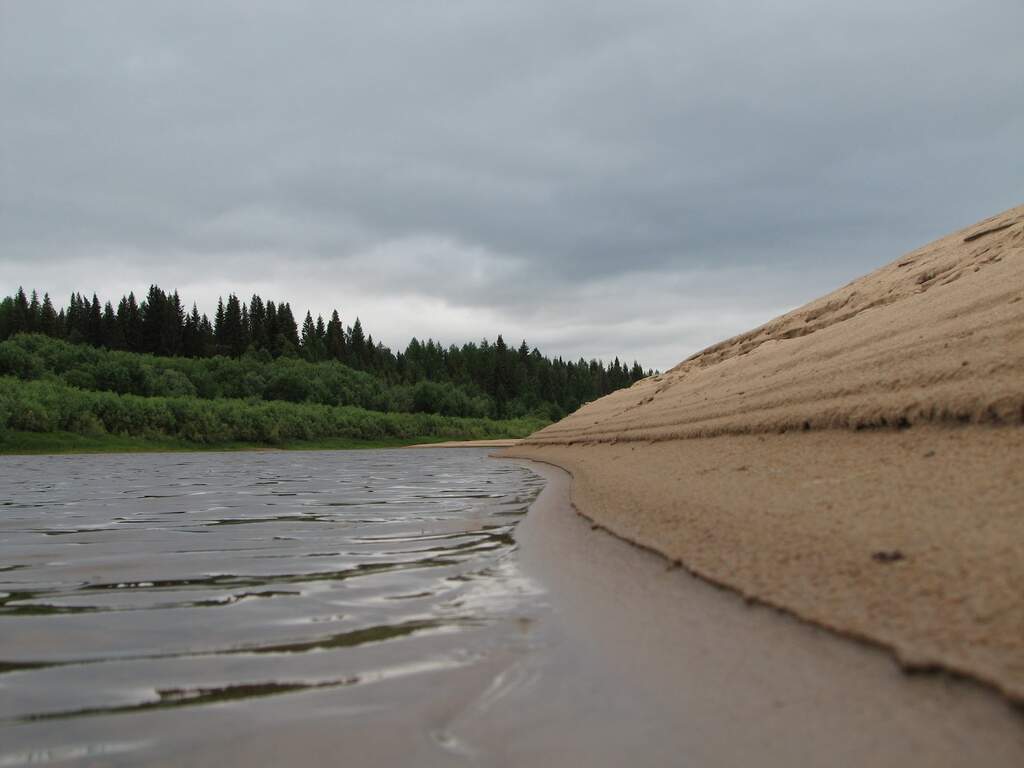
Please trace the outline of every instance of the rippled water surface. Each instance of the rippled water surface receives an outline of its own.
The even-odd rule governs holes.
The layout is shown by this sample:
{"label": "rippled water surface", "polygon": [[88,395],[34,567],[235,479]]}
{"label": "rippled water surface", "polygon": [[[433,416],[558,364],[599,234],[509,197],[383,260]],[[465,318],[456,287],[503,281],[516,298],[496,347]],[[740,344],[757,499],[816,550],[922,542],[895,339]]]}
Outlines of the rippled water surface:
{"label": "rippled water surface", "polygon": [[[517,571],[511,532],[543,483],[524,467],[488,459],[484,450],[441,450],[26,457],[0,458],[0,766],[94,760],[107,764],[136,764],[238,735],[267,721],[305,722],[314,714],[336,724],[375,722],[403,707],[428,709],[445,686],[459,686],[460,672],[486,665],[496,652],[513,653],[539,599],[538,588]],[[445,745],[440,725],[428,735]]]}

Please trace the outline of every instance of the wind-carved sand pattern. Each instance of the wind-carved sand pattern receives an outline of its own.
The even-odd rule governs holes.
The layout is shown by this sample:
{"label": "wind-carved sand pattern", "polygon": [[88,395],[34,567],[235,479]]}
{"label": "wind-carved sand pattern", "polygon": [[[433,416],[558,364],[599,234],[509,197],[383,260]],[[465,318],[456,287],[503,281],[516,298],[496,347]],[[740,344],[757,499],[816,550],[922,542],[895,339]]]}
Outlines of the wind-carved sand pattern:
{"label": "wind-carved sand pattern", "polygon": [[832,293],[749,332],[716,344],[666,372],[585,406],[570,417],[533,435],[508,453],[554,463],[572,472],[576,507],[613,533],[662,553],[705,578],[820,624],[891,648],[907,670],[947,670],[985,681],[1016,701],[1024,701],[1024,391],[1024,205],[937,240]]}
{"label": "wind-carved sand pattern", "polygon": [[541,607],[540,588],[516,568],[512,530],[544,484],[533,472],[510,463],[489,461],[483,451],[359,451],[4,458],[0,484],[0,767],[129,754],[133,765],[207,748],[268,724],[313,723],[324,729],[356,729],[387,702],[401,701],[414,727],[402,737],[413,755],[418,738],[439,754],[445,747],[435,732],[445,721],[421,716],[430,699],[470,702],[486,689],[503,659],[531,641],[521,628]]}

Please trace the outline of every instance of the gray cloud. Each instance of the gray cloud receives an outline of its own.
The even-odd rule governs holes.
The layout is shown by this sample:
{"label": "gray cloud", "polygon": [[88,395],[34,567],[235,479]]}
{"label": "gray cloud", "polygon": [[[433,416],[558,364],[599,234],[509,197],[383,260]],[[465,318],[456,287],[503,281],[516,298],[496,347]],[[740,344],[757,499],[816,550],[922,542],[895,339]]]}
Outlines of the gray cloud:
{"label": "gray cloud", "polygon": [[729,3],[479,2],[0,2],[0,289],[23,283],[53,292],[139,290],[152,280],[179,288],[209,309],[219,292],[258,290],[326,313],[335,303],[394,346],[414,335],[460,341],[502,331],[563,355],[627,355],[663,368],[717,338],[768,318],[946,231],[1020,202],[1024,100],[1019,97],[1024,51],[1017,40],[1024,16],[1019,0],[866,2],[842,8],[805,0]]}

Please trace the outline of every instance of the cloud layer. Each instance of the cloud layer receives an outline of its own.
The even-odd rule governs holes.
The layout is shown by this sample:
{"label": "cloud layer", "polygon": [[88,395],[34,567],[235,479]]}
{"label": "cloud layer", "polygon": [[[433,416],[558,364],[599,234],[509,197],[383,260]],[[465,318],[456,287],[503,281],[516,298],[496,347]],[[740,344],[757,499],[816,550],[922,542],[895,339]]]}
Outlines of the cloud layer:
{"label": "cloud layer", "polygon": [[337,305],[350,323],[357,313],[378,338],[400,347],[413,335],[457,342],[501,332],[567,357],[624,355],[664,369],[711,341],[767,319],[936,236],[1021,201],[1024,49],[1018,42],[1024,11],[1018,0],[866,2],[841,9],[806,0],[720,4],[667,2],[376,2],[40,2],[0,4],[0,287],[36,286],[62,296],[73,290],[116,294],[157,281],[211,308],[218,292],[255,290],[324,312]]}

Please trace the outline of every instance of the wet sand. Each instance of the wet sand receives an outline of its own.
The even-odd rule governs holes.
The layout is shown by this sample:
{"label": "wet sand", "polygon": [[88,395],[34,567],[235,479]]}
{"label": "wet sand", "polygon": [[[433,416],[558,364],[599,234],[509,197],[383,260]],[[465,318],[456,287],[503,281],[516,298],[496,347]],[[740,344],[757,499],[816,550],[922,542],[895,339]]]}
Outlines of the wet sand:
{"label": "wet sand", "polygon": [[1020,765],[1024,759],[1024,717],[997,696],[973,683],[944,676],[905,676],[885,653],[827,632],[766,607],[750,605],[733,593],[712,586],[650,552],[639,549],[593,526],[568,505],[567,476],[558,469],[533,466],[549,483],[517,531],[522,567],[546,586],[553,611],[552,634],[559,638],[533,671],[535,683],[520,696],[518,722],[506,727],[503,715],[514,716],[515,698],[489,718],[495,743],[505,743],[510,765],[594,765],[793,766]]}
{"label": "wet sand", "polygon": [[671,370],[584,406],[571,416],[531,436],[505,454],[551,462],[572,472],[576,506],[614,534],[658,551],[708,580],[827,627],[889,647],[908,668],[952,670],[986,682],[1017,701],[1024,701],[1024,325],[1024,205],[933,242],[801,308],[695,355]]}

